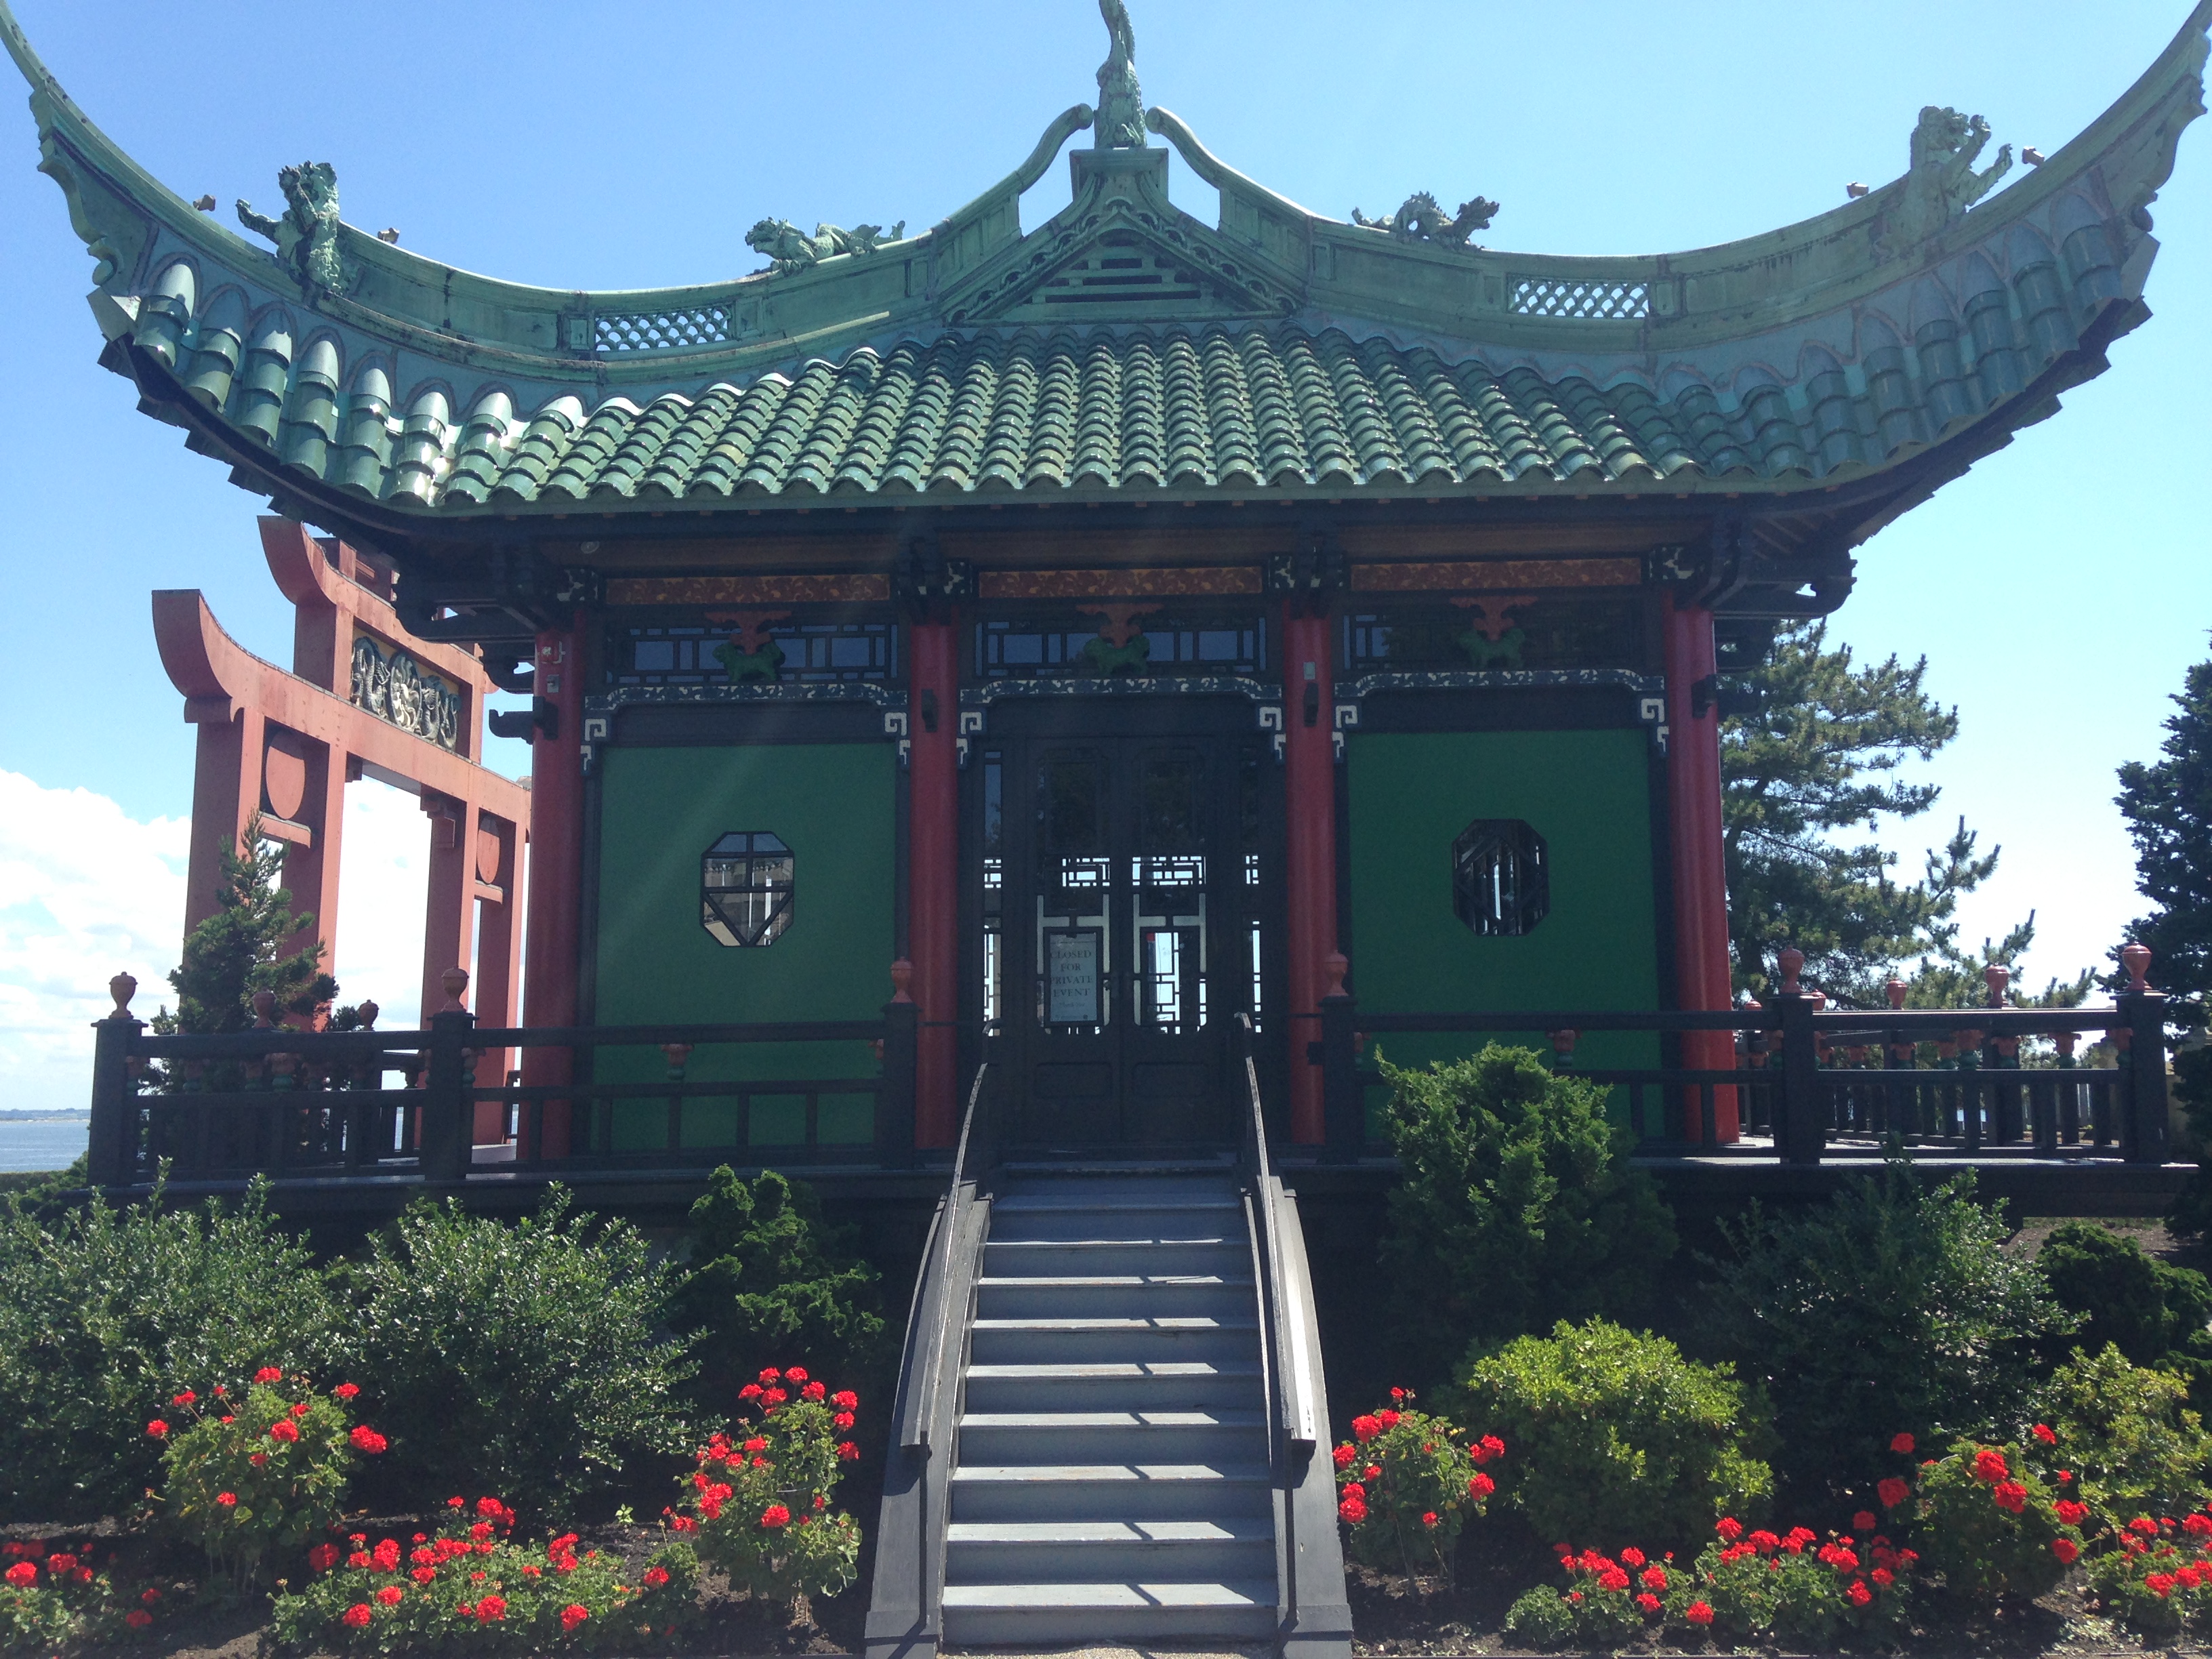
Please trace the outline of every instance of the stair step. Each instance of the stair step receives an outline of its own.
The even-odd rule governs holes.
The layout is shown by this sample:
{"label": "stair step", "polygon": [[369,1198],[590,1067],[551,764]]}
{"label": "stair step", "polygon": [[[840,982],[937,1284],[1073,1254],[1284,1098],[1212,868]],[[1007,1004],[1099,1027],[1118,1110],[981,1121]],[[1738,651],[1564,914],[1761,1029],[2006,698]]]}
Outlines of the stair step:
{"label": "stair step", "polygon": [[1134,1317],[976,1319],[972,1323],[970,1361],[983,1364],[1075,1362],[1109,1359],[1242,1359],[1256,1357],[1259,1340],[1256,1319],[1221,1319],[1201,1316],[1167,1316],[1153,1318]]}
{"label": "stair step", "polygon": [[1076,1202],[1018,1195],[994,1200],[991,1223],[992,1235],[1003,1241],[1164,1241],[1193,1237],[1216,1238],[1242,1227],[1243,1204],[1234,1198],[1179,1200],[1135,1196],[1119,1203],[1086,1198]]}
{"label": "stair step", "polygon": [[1169,1360],[1149,1363],[971,1365],[967,1371],[966,1402],[969,1410],[996,1412],[1029,1410],[1105,1411],[1194,1410],[1230,1406],[1255,1406],[1261,1401],[1261,1372],[1257,1364]]}
{"label": "stair step", "polygon": [[1229,1313],[1254,1306],[1252,1280],[1207,1275],[1145,1275],[1126,1274],[1082,1278],[989,1277],[978,1280],[976,1310],[980,1316],[995,1319],[1049,1317],[1069,1316],[1150,1317],[1166,1316]]}
{"label": "stair step", "polygon": [[1267,1454],[1263,1417],[1257,1410],[1233,1409],[1221,1411],[1053,1413],[970,1413],[959,1419],[959,1461],[1005,1467],[1045,1464],[1264,1459]]}
{"label": "stair step", "polygon": [[1218,1463],[969,1466],[955,1468],[950,1478],[951,1512],[956,1521],[1061,1522],[1073,1521],[1204,1520],[1267,1516],[1273,1512],[1269,1474],[1265,1462],[1237,1461]]}
{"label": "stair step", "polygon": [[1218,1583],[1081,1583],[946,1586],[944,1605],[944,1632],[947,1642],[974,1644],[1201,1636],[1264,1637],[1273,1634],[1277,1617],[1276,1589],[1272,1579]]}
{"label": "stair step", "polygon": [[1090,1582],[1199,1582],[1267,1578],[1275,1571],[1273,1522],[1269,1516],[1226,1519],[1054,1521],[954,1523],[947,1528],[946,1583],[963,1584]]}
{"label": "stair step", "polygon": [[1248,1241],[1241,1236],[1174,1240],[1012,1240],[994,1237],[987,1242],[983,1257],[984,1273],[995,1277],[1218,1274],[1228,1276],[1250,1273],[1252,1259]]}

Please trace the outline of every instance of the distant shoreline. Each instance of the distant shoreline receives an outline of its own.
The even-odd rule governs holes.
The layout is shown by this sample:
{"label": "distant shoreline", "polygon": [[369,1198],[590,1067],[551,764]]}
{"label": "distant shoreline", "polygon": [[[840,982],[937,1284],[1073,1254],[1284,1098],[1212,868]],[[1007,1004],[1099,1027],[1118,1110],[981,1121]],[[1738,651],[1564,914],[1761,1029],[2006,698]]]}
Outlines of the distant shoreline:
{"label": "distant shoreline", "polygon": [[0,1122],[88,1122],[88,1111],[61,1109],[45,1111],[9,1110],[0,1109]]}

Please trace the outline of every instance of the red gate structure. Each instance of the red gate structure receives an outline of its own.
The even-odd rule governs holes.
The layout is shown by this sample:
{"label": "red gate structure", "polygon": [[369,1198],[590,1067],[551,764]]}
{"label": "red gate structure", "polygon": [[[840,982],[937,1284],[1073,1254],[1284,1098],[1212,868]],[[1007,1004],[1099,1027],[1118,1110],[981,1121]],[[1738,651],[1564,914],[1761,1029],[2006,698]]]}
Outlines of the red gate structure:
{"label": "red gate structure", "polygon": [[[295,952],[324,944],[325,967],[336,971],[345,784],[369,776],[419,797],[431,830],[421,1006],[424,1022],[446,1002],[443,975],[476,962],[475,999],[484,1022],[499,1028],[515,1024],[522,945],[521,892],[530,790],[482,765],[485,697],[493,686],[472,651],[419,641],[397,621],[391,568],[339,540],[316,538],[289,519],[261,518],[263,550],[278,587],[296,608],[291,672],[246,652],[222,629],[199,590],[157,590],[152,596],[153,623],[165,670],[185,698],[184,719],[198,729],[185,932],[216,910],[222,860],[258,814],[261,836],[285,843],[284,881],[313,921],[289,943]],[[477,1144],[504,1139],[503,1113],[495,1103],[478,1109]],[[504,1054],[479,1061],[488,1076],[504,1073]]]}

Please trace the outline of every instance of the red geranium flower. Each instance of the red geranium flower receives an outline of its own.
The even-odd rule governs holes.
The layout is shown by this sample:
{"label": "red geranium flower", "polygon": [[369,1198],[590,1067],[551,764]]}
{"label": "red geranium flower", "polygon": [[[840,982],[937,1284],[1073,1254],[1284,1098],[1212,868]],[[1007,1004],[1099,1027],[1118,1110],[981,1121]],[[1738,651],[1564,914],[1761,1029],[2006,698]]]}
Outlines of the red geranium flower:
{"label": "red geranium flower", "polygon": [[2051,1548],[2055,1557],[2063,1565],[2070,1565],[2077,1559],[2080,1553],[2079,1547],[2070,1538],[2060,1537],[2051,1540]]}
{"label": "red geranium flower", "polygon": [[1495,1482],[1486,1474],[1479,1470],[1470,1477],[1468,1488],[1469,1495],[1478,1499],[1486,1499],[1495,1491]]}
{"label": "red geranium flower", "polygon": [[337,1565],[340,1558],[340,1552],[334,1544],[325,1542],[315,1547],[309,1552],[308,1559],[312,1570],[319,1573],[329,1571]]}
{"label": "red geranium flower", "polygon": [[1851,1526],[1855,1531],[1871,1533],[1875,1530],[1878,1524],[1877,1518],[1872,1511],[1860,1510],[1854,1515]]}
{"label": "red geranium flower", "polygon": [[376,1591],[375,1599],[386,1606],[396,1606],[402,1601],[404,1593],[398,1585],[387,1585]]}
{"label": "red geranium flower", "polygon": [[1901,1432],[1894,1436],[1889,1445],[1893,1453],[1902,1455],[1909,1455],[1916,1449],[1916,1443],[1912,1434]]}
{"label": "red geranium flower", "polygon": [[1435,1511],[1424,1512],[1421,1518],[1423,1525],[1428,1528],[1434,1528],[1439,1522],[1439,1516]]}
{"label": "red geranium flower", "polygon": [[588,1608],[580,1604],[570,1604],[562,1608],[560,1616],[564,1632],[572,1632],[588,1619],[590,1615]]}
{"label": "red geranium flower", "polygon": [[228,1492],[221,1492],[216,1494],[216,1501],[218,1505],[228,1508],[234,1507],[238,1501],[235,1494]]}
{"label": "red geranium flower", "polygon": [[826,1386],[817,1381],[808,1382],[801,1391],[801,1397],[810,1401],[819,1402],[825,1399],[827,1394]]}
{"label": "red geranium flower", "polygon": [[504,1598],[496,1595],[483,1596],[477,1604],[476,1615],[480,1623],[487,1623],[503,1620],[508,1605]]}
{"label": "red geranium flower", "polygon": [[1641,1577],[1641,1581],[1646,1589],[1651,1590],[1662,1590],[1668,1587],[1668,1580],[1667,1573],[1662,1565],[1652,1565],[1645,1569]]}
{"label": "red geranium flower", "polygon": [[1385,1408],[1376,1414],[1378,1420],[1385,1430],[1395,1429],[1401,1419],[1400,1414],[1394,1410]]}
{"label": "red geranium flower", "polygon": [[1742,1536],[1744,1529],[1741,1522],[1732,1517],[1724,1517],[1716,1523],[1716,1531],[1725,1542],[1733,1543]]}
{"label": "red geranium flower", "polygon": [[838,1457],[843,1461],[857,1461],[860,1455],[859,1449],[854,1443],[846,1442],[840,1444],[837,1449]]}
{"label": "red geranium flower", "polygon": [[[2079,1526],[2088,1518],[2090,1512],[2087,1505],[2073,1500],[2061,1498],[2054,1504],[2054,1513],[2063,1525]],[[2212,1523],[2208,1523],[2204,1529],[2212,1532]],[[2200,1517],[2191,1516],[2193,1522]]]}
{"label": "red geranium flower", "polygon": [[1383,1425],[1376,1416],[1363,1415],[1354,1419],[1352,1426],[1356,1439],[1363,1444],[1382,1432]]}
{"label": "red geranium flower", "polygon": [[1895,1509],[1906,1501],[1911,1491],[1909,1483],[1900,1477],[1887,1477],[1877,1483],[1878,1499],[1886,1509]]}
{"label": "red geranium flower", "polygon": [[159,1439],[165,1437],[169,1433],[169,1425],[163,1420],[156,1419],[149,1421],[147,1425],[145,1431],[149,1437]]}
{"label": "red geranium flower", "polygon": [[258,1370],[252,1380],[256,1384],[270,1384],[282,1381],[283,1372],[278,1367],[265,1366]]}
{"label": "red geranium flower", "polygon": [[1357,1454],[1354,1447],[1348,1443],[1334,1448],[1333,1457],[1336,1466],[1340,1468],[1346,1468],[1351,1464]]}
{"label": "red geranium flower", "polygon": [[189,1389],[179,1392],[173,1399],[173,1405],[180,1407],[191,1406],[197,1399],[196,1394]]}
{"label": "red geranium flower", "polygon": [[356,1425],[350,1431],[349,1440],[353,1446],[362,1452],[372,1455],[383,1453],[387,1448],[388,1443],[385,1437],[366,1425]]}
{"label": "red geranium flower", "polygon": [[1632,1547],[1624,1548],[1620,1552],[1619,1559],[1624,1565],[1632,1569],[1643,1566],[1647,1559],[1644,1553]]}
{"label": "red geranium flower", "polygon": [[270,1426],[269,1436],[271,1440],[282,1443],[296,1443],[300,1437],[300,1431],[296,1424],[290,1418],[278,1419]]}
{"label": "red geranium flower", "polygon": [[670,1581],[671,1576],[664,1567],[655,1565],[647,1568],[643,1575],[643,1582],[648,1588],[658,1589],[666,1585]]}
{"label": "red geranium flower", "polygon": [[2031,1432],[2037,1440],[2046,1445],[2055,1445],[2058,1439],[2054,1431],[2046,1425],[2038,1423],[2033,1426]]}
{"label": "red geranium flower", "polygon": [[1648,1592],[1638,1593],[1635,1600],[1637,1607],[1647,1616],[1656,1615],[1661,1611],[1662,1604],[1657,1596]]}
{"label": "red geranium flower", "polygon": [[1873,1598],[1871,1591],[1863,1580],[1855,1580],[1847,1589],[1846,1595],[1854,1606],[1862,1607],[1869,1604]]}
{"label": "red geranium flower", "polygon": [[150,1626],[153,1621],[151,1614],[143,1608],[134,1608],[125,1614],[125,1622],[128,1627],[134,1629],[143,1629]]}
{"label": "red geranium flower", "polygon": [[831,1396],[831,1402],[842,1410],[854,1411],[860,1402],[856,1393],[848,1389],[841,1391]]}
{"label": "red geranium flower", "polygon": [[2009,1470],[2002,1452],[1993,1448],[1982,1448],[1977,1451],[1972,1462],[1972,1472],[1977,1479],[1991,1485],[2008,1480]]}
{"label": "red geranium flower", "polygon": [[349,1627],[357,1629],[366,1627],[372,1620],[372,1609],[366,1603],[356,1603],[349,1608],[343,1616],[343,1622]]}
{"label": "red geranium flower", "polygon": [[1358,1524],[1367,1519],[1367,1509],[1363,1497],[1355,1493],[1343,1498],[1340,1503],[1339,1512],[1340,1518],[1348,1524]]}
{"label": "red geranium flower", "polygon": [[349,1382],[337,1386],[332,1391],[334,1396],[341,1401],[349,1401],[357,1396],[361,1391],[358,1386]]}
{"label": "red geranium flower", "polygon": [[19,1561],[7,1570],[3,1577],[9,1584],[20,1588],[32,1585],[37,1578],[37,1567],[33,1562]]}
{"label": "red geranium flower", "polygon": [[765,1529],[775,1529],[787,1525],[792,1519],[790,1510],[780,1504],[771,1504],[764,1509],[761,1516],[759,1524]]}

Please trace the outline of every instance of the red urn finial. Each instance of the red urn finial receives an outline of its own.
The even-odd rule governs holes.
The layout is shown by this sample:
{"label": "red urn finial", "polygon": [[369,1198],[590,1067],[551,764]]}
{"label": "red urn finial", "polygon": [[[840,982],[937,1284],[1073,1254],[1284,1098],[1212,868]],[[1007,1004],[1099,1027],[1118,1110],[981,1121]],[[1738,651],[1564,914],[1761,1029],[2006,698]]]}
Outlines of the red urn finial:
{"label": "red urn finial", "polygon": [[1348,958],[1340,951],[1332,951],[1324,958],[1325,988],[1322,992],[1323,999],[1347,995],[1343,981],[1349,968]]}
{"label": "red urn finial", "polygon": [[2123,964],[2130,978],[2128,992],[2138,994],[2148,992],[2147,970],[2153,956],[2150,950],[2139,943],[2130,943],[2120,953]]}
{"label": "red urn finial", "polygon": [[254,1030],[273,1029],[273,1021],[270,1016],[275,1005],[275,996],[273,992],[264,988],[254,992],[251,999],[251,1005],[256,1016]]}
{"label": "red urn finial", "polygon": [[356,1010],[362,1028],[372,1030],[380,1012],[380,1006],[372,999],[361,1003]]}
{"label": "red urn finial", "polygon": [[1893,974],[1884,986],[1889,1006],[1893,1010],[1903,1010],[1910,987],[1902,978]]}
{"label": "red urn finial", "polygon": [[2008,986],[2010,975],[2009,969],[2002,965],[1992,964],[1985,969],[1984,976],[1988,992],[1988,1006],[1999,1007],[2003,1005],[2005,993]]}
{"label": "red urn finial", "polygon": [[2079,1039],[2080,1032],[2068,1030],[2054,1034],[2054,1041],[2058,1054],[2063,1057],[2070,1057],[2074,1055]]}
{"label": "red urn finial", "polygon": [[1557,1056],[1563,1062],[1571,1060],[1579,1036],[1578,1030],[1563,1029],[1550,1032],[1548,1036]]}
{"label": "red urn finial", "polygon": [[1801,993],[1800,975],[1805,961],[1804,954],[1792,945],[1780,951],[1778,960],[1782,979],[1780,988],[1784,994],[1795,994]]}
{"label": "red urn finial", "polygon": [[468,1012],[462,999],[470,981],[470,974],[465,969],[456,965],[445,970],[441,981],[447,1000],[439,1012],[442,1013],[465,1012]]}
{"label": "red urn finial", "polygon": [[125,971],[114,975],[108,983],[108,988],[114,1004],[112,1018],[118,1019],[131,1018],[129,1005],[135,994],[138,983],[133,975]]}
{"label": "red urn finial", "polygon": [[892,1001],[895,1005],[906,1005],[913,1002],[910,989],[915,969],[910,960],[901,958],[890,964],[890,975],[894,987],[894,994]]}

